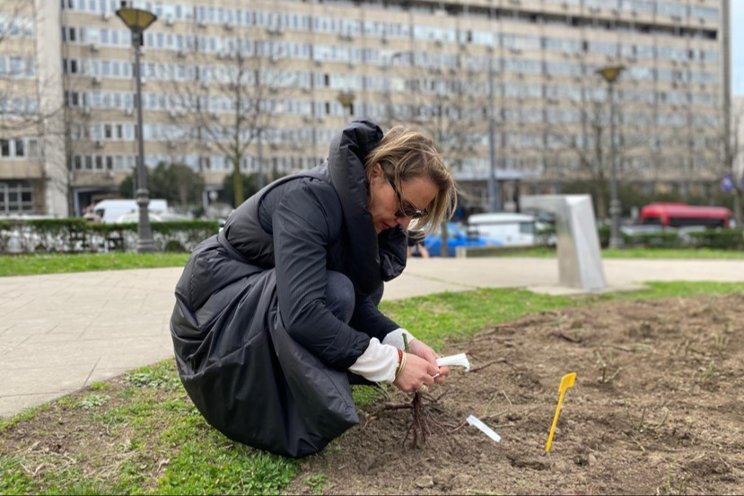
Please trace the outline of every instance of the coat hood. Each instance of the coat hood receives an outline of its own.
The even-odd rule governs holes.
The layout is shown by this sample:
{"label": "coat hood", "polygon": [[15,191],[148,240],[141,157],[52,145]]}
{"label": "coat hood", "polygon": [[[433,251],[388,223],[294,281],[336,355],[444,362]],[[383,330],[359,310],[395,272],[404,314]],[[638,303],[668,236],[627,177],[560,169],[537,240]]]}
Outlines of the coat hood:
{"label": "coat hood", "polygon": [[379,143],[383,136],[381,128],[373,122],[361,120],[352,122],[330,145],[328,167],[331,182],[338,194],[342,207],[348,241],[352,247],[351,264],[352,279],[360,292],[364,294],[369,294],[379,287],[381,283],[400,275],[406,265],[406,235],[400,227],[384,231],[379,236],[375,231],[371,215],[368,209],[369,183],[364,166],[366,158]]}

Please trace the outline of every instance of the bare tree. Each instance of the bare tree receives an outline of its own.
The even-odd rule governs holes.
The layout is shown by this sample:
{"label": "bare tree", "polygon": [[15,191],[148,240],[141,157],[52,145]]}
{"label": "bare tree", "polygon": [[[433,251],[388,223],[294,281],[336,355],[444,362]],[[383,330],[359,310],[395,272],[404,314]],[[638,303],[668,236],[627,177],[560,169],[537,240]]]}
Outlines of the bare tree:
{"label": "bare tree", "polygon": [[62,73],[56,65],[46,63],[49,58],[58,55],[56,41],[42,36],[42,32],[52,28],[59,30],[58,18],[53,13],[60,7],[55,4],[32,2],[25,0],[6,0],[0,3],[0,135],[5,140],[4,149],[12,139],[15,146],[16,156],[35,162],[39,172],[29,179],[42,187],[45,195],[34,195],[34,210],[43,209],[50,213],[61,214],[67,210],[64,159],[57,129],[64,107],[62,99]]}
{"label": "bare tree", "polygon": [[406,79],[404,84],[405,106],[393,105],[394,97],[391,91],[386,92],[386,118],[390,125],[403,124],[418,127],[435,140],[452,168],[456,170],[462,168],[463,162],[477,154],[479,137],[478,128],[482,127],[484,102],[475,96],[484,92],[475,90],[477,85],[484,87],[484,83],[478,80],[476,71],[472,68],[463,68],[462,57],[454,54],[454,65],[447,70],[442,62],[443,54],[428,57],[422,52],[412,59],[413,65],[406,73]]}
{"label": "bare tree", "polygon": [[730,178],[731,193],[733,194],[733,210],[737,228],[742,228],[744,217],[742,210],[743,206],[744,188],[744,102],[737,105],[733,105],[730,112],[731,120],[728,126],[721,122],[718,126],[714,127],[715,133],[708,142],[720,166],[718,170],[721,176]]}
{"label": "bare tree", "polygon": [[609,171],[606,162],[607,149],[605,143],[609,128],[609,118],[604,102],[584,97],[581,101],[572,100],[566,109],[573,110],[573,114],[578,116],[578,122],[568,122],[546,123],[548,133],[551,139],[561,149],[575,156],[578,164],[578,175],[588,182],[596,202],[597,218],[607,218],[609,197],[607,184]]}
{"label": "bare tree", "polygon": [[[73,105],[67,101],[62,112],[62,118],[56,121],[58,129],[50,129],[51,132],[55,132],[63,137],[64,145],[65,161],[67,172],[65,185],[67,192],[68,210],[71,216],[77,214],[76,207],[86,207],[77,205],[74,193],[74,187],[79,174],[79,168],[84,170],[86,165],[81,158],[91,153],[95,145],[89,137],[91,120],[90,110],[87,106],[79,107]],[[73,92],[68,85],[68,94]],[[82,163],[77,163],[78,159]]]}
{"label": "bare tree", "polygon": [[[568,105],[561,107],[570,118],[560,119],[560,122],[546,122],[546,132],[559,151],[574,156],[578,165],[577,176],[587,181],[596,203],[597,218],[606,218],[608,214],[609,196],[608,182],[610,174],[611,147],[610,124],[610,105],[614,105],[616,124],[615,148],[618,171],[630,172],[631,158],[639,157],[642,164],[647,164],[649,160],[648,150],[649,136],[653,136],[655,131],[651,116],[640,111],[636,105],[622,105],[618,102],[608,102],[603,92],[595,92],[588,88],[583,87],[580,99],[569,99]],[[622,178],[618,176],[618,182],[623,183]],[[646,132],[637,132],[642,128]]]}
{"label": "bare tree", "polygon": [[236,206],[243,201],[244,195],[240,169],[254,144],[262,176],[263,147],[267,132],[281,107],[277,94],[281,88],[291,84],[293,78],[282,69],[280,62],[282,45],[275,44],[270,40],[251,41],[246,38],[237,37],[217,54],[208,54],[197,44],[199,37],[193,37],[194,42],[188,60],[194,64],[189,67],[190,75],[188,82],[178,81],[174,83],[175,104],[181,109],[181,125],[188,129],[187,133],[198,142],[214,149],[224,156],[232,165],[234,197]]}
{"label": "bare tree", "polygon": [[0,130],[4,137],[9,137],[32,134],[37,136],[39,126],[42,119],[33,85],[18,84],[21,79],[35,76],[35,68],[33,33],[35,27],[34,18],[35,14],[33,3],[21,0],[6,0],[0,8],[0,75]]}

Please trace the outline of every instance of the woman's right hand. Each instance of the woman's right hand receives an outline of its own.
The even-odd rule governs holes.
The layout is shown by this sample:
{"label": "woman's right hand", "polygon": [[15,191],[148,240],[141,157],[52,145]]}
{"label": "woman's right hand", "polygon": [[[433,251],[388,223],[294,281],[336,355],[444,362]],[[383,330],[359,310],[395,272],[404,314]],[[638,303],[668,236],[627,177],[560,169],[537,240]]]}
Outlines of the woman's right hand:
{"label": "woman's right hand", "polygon": [[439,373],[438,367],[418,356],[410,353],[406,353],[406,360],[404,368],[400,372],[393,384],[401,390],[405,392],[417,392],[422,386],[434,384],[434,376]]}

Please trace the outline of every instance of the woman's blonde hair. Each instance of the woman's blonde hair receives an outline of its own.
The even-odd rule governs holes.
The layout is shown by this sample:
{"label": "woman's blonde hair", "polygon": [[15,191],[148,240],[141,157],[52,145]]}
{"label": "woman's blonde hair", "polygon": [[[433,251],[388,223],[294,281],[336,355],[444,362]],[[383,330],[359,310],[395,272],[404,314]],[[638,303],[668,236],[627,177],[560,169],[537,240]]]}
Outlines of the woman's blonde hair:
{"label": "woman's blonde hair", "polygon": [[418,132],[402,126],[395,126],[386,133],[376,148],[367,156],[365,166],[368,177],[371,178],[371,172],[374,165],[379,163],[386,177],[393,182],[397,191],[401,192],[401,182],[419,177],[428,177],[436,185],[438,192],[423,218],[413,220],[416,228],[431,232],[442,222],[450,218],[456,208],[457,196],[457,188],[454,180],[433,140]]}

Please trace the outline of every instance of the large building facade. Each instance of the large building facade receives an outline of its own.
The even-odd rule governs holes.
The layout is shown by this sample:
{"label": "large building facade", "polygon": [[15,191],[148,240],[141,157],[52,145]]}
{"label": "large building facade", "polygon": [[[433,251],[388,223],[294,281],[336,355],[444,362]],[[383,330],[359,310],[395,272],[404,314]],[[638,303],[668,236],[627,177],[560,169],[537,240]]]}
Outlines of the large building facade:
{"label": "large building facade", "polygon": [[[719,153],[722,131],[726,66],[723,39],[723,0],[264,0],[163,0],[128,4],[155,12],[159,20],[146,32],[143,62],[146,164],[185,163],[203,175],[209,188],[217,189],[236,163],[246,173],[278,174],[311,167],[323,159],[332,136],[351,118],[371,117],[387,127],[400,122],[421,128],[438,140],[472,206],[485,208],[488,178],[496,179],[503,205],[516,185],[525,192],[559,191],[561,183],[574,179],[607,180],[610,142],[614,138],[616,163],[622,180],[647,189],[711,187],[720,178]],[[86,204],[115,192],[136,161],[131,35],[114,13],[120,0],[36,0],[28,14],[5,14],[5,24],[21,16],[26,30],[0,41],[0,74],[4,74],[0,115],[4,122],[15,119],[10,99],[24,98],[26,113],[40,115],[35,128],[7,131],[0,141],[0,215],[21,211],[62,215],[79,213]],[[615,84],[613,100],[597,70],[615,64],[626,68]],[[615,137],[609,137],[609,116],[615,117]]]}
{"label": "large building facade", "polygon": [[60,60],[61,40],[59,6],[42,0],[28,1],[9,1],[0,3],[0,215],[23,213],[50,213],[64,216],[68,210],[67,194],[69,187],[64,152],[64,141],[60,132],[61,114],[63,107],[63,83]]}

